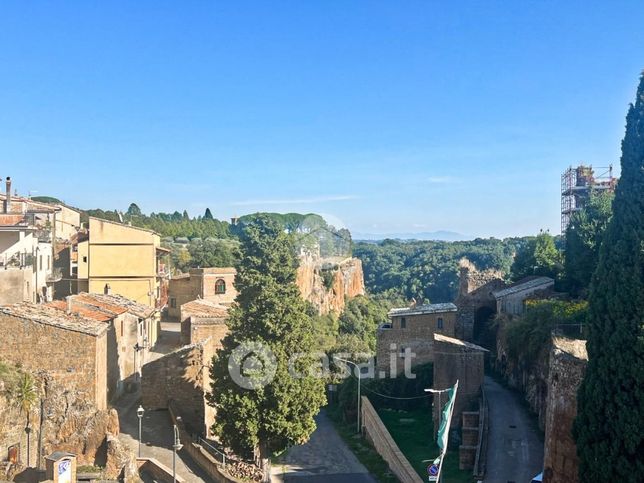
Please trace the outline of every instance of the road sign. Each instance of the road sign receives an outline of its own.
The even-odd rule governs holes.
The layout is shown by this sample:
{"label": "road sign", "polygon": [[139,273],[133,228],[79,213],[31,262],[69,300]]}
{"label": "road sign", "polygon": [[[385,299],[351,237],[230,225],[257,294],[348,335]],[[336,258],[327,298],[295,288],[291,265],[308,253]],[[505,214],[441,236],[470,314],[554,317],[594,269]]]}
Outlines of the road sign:
{"label": "road sign", "polygon": [[429,476],[428,481],[433,482],[438,481],[439,468],[439,464],[432,464],[427,467],[427,471]]}

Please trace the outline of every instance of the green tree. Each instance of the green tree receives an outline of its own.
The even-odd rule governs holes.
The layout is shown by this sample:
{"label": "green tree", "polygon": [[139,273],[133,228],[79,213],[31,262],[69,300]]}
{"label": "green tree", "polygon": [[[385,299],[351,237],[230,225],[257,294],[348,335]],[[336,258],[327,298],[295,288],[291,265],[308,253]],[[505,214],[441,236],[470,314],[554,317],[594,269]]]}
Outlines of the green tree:
{"label": "green tree", "polygon": [[592,279],[589,298],[589,320],[587,348],[589,359],[586,373],[578,394],[578,414],[574,427],[574,435],[580,460],[579,469],[580,481],[587,483],[603,482],[607,479],[628,483],[641,482],[644,475],[644,341],[644,204],[644,74],[640,79],[635,105],[630,106],[627,117],[625,138],[622,142],[621,174],[613,203],[613,215],[606,230],[600,252],[598,265]]}
{"label": "green tree", "polygon": [[564,269],[566,289],[576,296],[585,295],[590,284],[592,275],[597,265],[602,238],[612,214],[611,206],[613,194],[609,192],[592,194],[586,206],[572,215],[570,222],[566,231]]}
{"label": "green tree", "polygon": [[129,216],[141,216],[142,212],[138,205],[134,203],[131,203],[126,213]]}
{"label": "green tree", "polygon": [[188,262],[190,266],[203,268],[208,267],[229,267],[234,265],[237,257],[237,243],[231,240],[215,239],[209,239],[203,240],[194,240],[188,245],[189,258]]}
{"label": "green tree", "polygon": [[517,250],[511,270],[513,280],[518,280],[525,277],[534,275],[545,276],[556,278],[562,269],[562,263],[561,256],[556,247],[554,238],[546,231],[542,230],[536,237],[528,239]]}
{"label": "green tree", "polygon": [[207,220],[213,220],[214,218],[210,209],[211,208],[206,208],[204,215],[204,219]]}
{"label": "green tree", "polygon": [[[207,399],[217,412],[217,419],[212,429],[226,446],[243,455],[253,455],[260,460],[267,482],[269,457],[273,453],[306,441],[315,428],[314,417],[325,402],[323,379],[313,377],[304,370],[313,360],[308,356],[300,358],[293,368],[303,377],[293,377],[289,372],[289,358],[295,354],[310,353],[314,350],[313,330],[306,306],[295,283],[297,262],[291,237],[277,223],[266,217],[259,216],[244,227],[242,235],[242,257],[239,263],[235,283],[239,294],[228,318],[229,332],[211,366],[212,390]],[[238,384],[229,368],[231,361],[238,363],[251,385],[248,389]],[[255,357],[234,350],[245,344],[259,344],[275,358],[273,360],[260,350]],[[274,377],[262,381],[262,375],[274,371]]]}

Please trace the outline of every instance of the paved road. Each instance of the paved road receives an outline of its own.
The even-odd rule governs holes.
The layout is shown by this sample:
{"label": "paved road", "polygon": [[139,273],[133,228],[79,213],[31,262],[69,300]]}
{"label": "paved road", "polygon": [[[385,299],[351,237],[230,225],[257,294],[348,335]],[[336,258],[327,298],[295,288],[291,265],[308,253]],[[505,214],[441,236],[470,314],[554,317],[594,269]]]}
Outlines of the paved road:
{"label": "paved road", "polygon": [[338,434],[323,410],[316,418],[317,428],[307,444],[291,447],[285,456],[281,458],[281,463],[273,465],[272,475],[275,482],[314,483],[376,483],[374,479],[351,451]]}
{"label": "paved road", "polygon": [[507,483],[514,482],[519,483],[530,482],[535,475],[541,472],[543,464],[543,442],[535,424],[517,395],[486,376],[485,381],[485,389],[489,404],[489,433],[487,459],[487,470],[484,483]]}
{"label": "paved road", "polygon": [[[147,410],[142,420],[142,456],[155,459],[171,470],[173,455],[172,445],[174,439],[172,423],[168,411],[157,411]],[[118,438],[124,443],[131,447],[135,454],[138,449],[138,419],[136,412],[140,402],[140,396],[134,393],[123,396],[114,407],[118,410],[121,433]],[[176,460],[177,474],[184,478],[186,482],[194,483],[210,481],[203,472],[185,452],[185,450],[181,450],[177,455]]]}
{"label": "paved road", "polygon": [[[173,456],[172,446],[174,437],[171,419],[167,411],[155,411],[147,410],[142,420],[142,456],[156,459],[167,468],[171,469]],[[135,454],[138,450],[138,418],[135,412],[140,403],[140,393],[124,394],[115,405],[119,415],[120,431],[119,439],[132,448]],[[162,322],[162,326],[159,341],[155,347],[148,355],[146,362],[150,362],[174,350],[179,347],[179,324]],[[176,460],[177,474],[190,483],[209,482],[208,478],[183,450],[178,453]],[[149,476],[145,476],[143,481],[152,481]]]}

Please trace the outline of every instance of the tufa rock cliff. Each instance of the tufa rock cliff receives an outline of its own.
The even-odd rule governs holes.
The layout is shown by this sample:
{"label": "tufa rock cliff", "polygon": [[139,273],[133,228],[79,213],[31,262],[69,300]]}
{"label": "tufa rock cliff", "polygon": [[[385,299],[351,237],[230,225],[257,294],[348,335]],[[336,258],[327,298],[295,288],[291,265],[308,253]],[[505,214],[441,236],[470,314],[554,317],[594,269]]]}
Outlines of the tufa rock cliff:
{"label": "tufa rock cliff", "polygon": [[297,278],[296,282],[304,299],[312,303],[318,310],[320,314],[334,313],[338,314],[342,312],[345,306],[345,300],[365,293],[364,280],[361,260],[354,258],[342,258],[338,257],[326,258],[319,257],[319,253],[303,252],[300,256],[300,264],[297,271]]}

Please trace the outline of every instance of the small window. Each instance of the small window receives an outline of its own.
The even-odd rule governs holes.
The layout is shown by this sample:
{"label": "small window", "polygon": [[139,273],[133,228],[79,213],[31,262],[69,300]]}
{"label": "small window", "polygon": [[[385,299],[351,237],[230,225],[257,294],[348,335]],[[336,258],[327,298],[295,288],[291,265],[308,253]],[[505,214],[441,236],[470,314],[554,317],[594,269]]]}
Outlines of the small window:
{"label": "small window", "polygon": [[176,298],[171,298],[170,300],[170,304],[171,308],[176,308]]}
{"label": "small window", "polygon": [[437,327],[438,329],[442,329],[444,328],[444,324],[443,319],[442,317],[438,317],[437,322]]}
{"label": "small window", "polygon": [[222,279],[218,279],[215,284],[215,294],[225,294],[226,290],[226,284],[224,280]]}
{"label": "small window", "polygon": [[39,270],[43,271],[43,257],[41,254],[39,257]]}
{"label": "small window", "polygon": [[405,317],[401,317],[400,322],[400,327],[401,329],[405,329],[406,327],[406,319]]}
{"label": "small window", "polygon": [[399,353],[399,357],[404,358],[406,355],[406,347],[404,346],[400,346]]}
{"label": "small window", "polygon": [[87,256],[83,256],[83,262],[86,263],[87,263]]}

